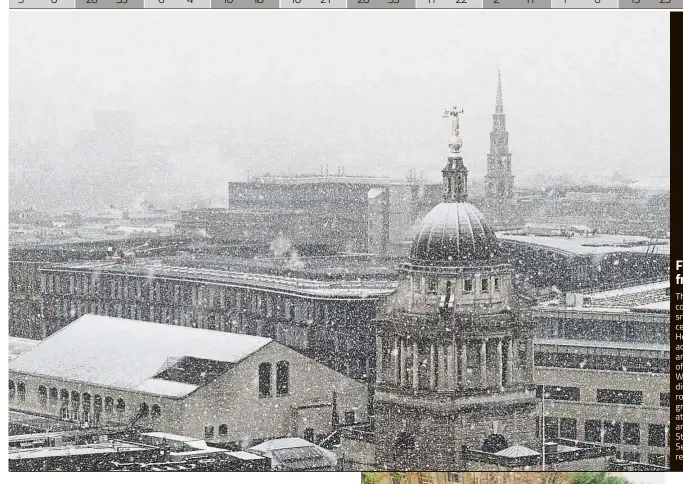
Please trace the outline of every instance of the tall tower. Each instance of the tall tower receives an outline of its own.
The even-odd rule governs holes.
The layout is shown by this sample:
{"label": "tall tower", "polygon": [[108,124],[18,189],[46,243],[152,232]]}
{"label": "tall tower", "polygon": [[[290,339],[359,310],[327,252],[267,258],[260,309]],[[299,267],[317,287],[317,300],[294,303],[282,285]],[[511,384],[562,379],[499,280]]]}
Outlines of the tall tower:
{"label": "tall tower", "polygon": [[376,440],[375,461],[389,469],[448,471],[463,468],[462,445],[479,448],[490,435],[504,436],[508,443],[535,445],[535,408],[536,402],[533,384],[533,350],[531,330],[521,317],[514,296],[512,267],[499,258],[497,238],[478,209],[467,201],[467,172],[460,151],[462,144],[459,133],[459,109],[446,110],[446,117],[453,118],[453,131],[449,143],[450,151],[443,171],[443,202],[434,207],[421,222],[412,246],[409,260],[401,265],[400,285],[378,310],[376,323],[376,341],[374,409]]}
{"label": "tall tower", "polygon": [[506,121],[503,108],[501,74],[499,69],[498,74],[498,78],[495,113],[493,115],[493,128],[490,134],[490,149],[487,158],[487,169],[485,193],[488,202],[493,203],[513,199],[514,179],[511,169],[511,154],[508,147],[508,138],[509,134],[506,130]]}

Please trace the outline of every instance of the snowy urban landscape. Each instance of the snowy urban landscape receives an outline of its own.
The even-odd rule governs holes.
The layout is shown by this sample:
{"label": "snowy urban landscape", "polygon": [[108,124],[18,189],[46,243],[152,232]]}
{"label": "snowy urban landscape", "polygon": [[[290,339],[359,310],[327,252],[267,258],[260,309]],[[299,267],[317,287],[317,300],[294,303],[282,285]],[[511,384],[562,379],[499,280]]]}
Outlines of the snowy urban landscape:
{"label": "snowy urban landscape", "polygon": [[664,484],[655,473],[669,469],[670,222],[668,16],[652,12],[604,17],[581,11],[558,15],[506,11],[474,16],[464,13],[407,17],[383,12],[327,16],[303,11],[283,22],[265,13],[232,12],[225,16],[87,16],[77,11],[58,19],[49,11],[10,16],[9,244],[9,469],[16,471],[363,471],[363,484]]}

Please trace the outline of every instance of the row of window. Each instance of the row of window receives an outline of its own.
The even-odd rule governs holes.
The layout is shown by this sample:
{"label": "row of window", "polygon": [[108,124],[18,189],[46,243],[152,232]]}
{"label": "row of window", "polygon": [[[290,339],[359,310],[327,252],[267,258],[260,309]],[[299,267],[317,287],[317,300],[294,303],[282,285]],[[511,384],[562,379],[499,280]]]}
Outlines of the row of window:
{"label": "row of window", "polygon": [[[630,390],[597,389],[596,396],[596,402],[601,403],[621,404],[630,405],[642,405],[643,401],[643,392]],[[580,389],[577,387],[544,385],[537,385],[536,392],[537,398],[541,398],[545,393],[545,399],[572,401],[580,401]],[[669,407],[669,392],[662,392],[660,395],[660,406],[665,407]]]}
{"label": "row of window", "polygon": [[114,300],[141,299],[150,302],[158,302],[198,306],[210,309],[222,309],[226,310],[243,305],[255,312],[270,317],[278,317],[284,319],[311,319],[315,316],[322,318],[327,316],[327,305],[320,305],[314,308],[309,302],[303,308],[287,298],[251,292],[246,295],[220,287],[216,287],[199,284],[190,284],[164,280],[157,280],[150,283],[144,278],[135,278],[102,280],[94,275],[84,274],[78,276],[46,273],[41,275],[44,292],[61,295],[71,294],[80,295],[96,295]]}
{"label": "row of window", "polygon": [[535,366],[592,370],[625,371],[647,373],[660,373],[670,373],[669,359],[661,358],[643,358],[601,355],[595,354],[580,354],[558,353],[540,350],[534,353]]}
{"label": "row of window", "polygon": [[[261,363],[258,368],[259,386],[259,397],[272,397],[272,363]],[[276,395],[279,397],[289,395],[289,362],[285,361],[279,361],[276,365]]]}
{"label": "row of window", "polygon": [[[611,444],[621,444],[640,445],[641,440],[640,435],[640,423],[618,422],[611,420],[585,420],[585,440],[589,442],[599,442]],[[648,446],[659,447],[664,447],[668,446],[668,426],[661,424],[649,424],[647,440]]]}
{"label": "row of window", "polygon": [[[609,444],[641,445],[640,424],[632,422],[617,422],[613,420],[586,420],[584,426],[584,441],[595,442]],[[546,441],[559,437],[573,440],[577,440],[577,420],[573,418],[545,417],[545,437]],[[648,428],[648,445],[656,447],[666,447],[668,430],[666,425],[650,424]],[[541,417],[536,417],[536,436],[541,438]],[[637,461],[640,459],[632,459]]]}
{"label": "row of window", "polygon": [[[103,410],[106,415],[115,413],[122,414],[126,412],[126,402],[121,398],[115,399],[110,396],[103,397],[97,393],[93,397],[89,392],[80,393],[76,391],[69,391],[63,388],[59,390],[55,387],[48,388],[44,385],[39,385],[37,389],[39,405],[43,408],[48,407],[60,407],[60,413],[62,417],[73,418],[78,418],[82,409],[84,413],[84,420],[89,421],[90,408],[98,421]],[[24,402],[26,398],[26,385],[23,381],[16,382],[10,378],[9,383],[9,396],[10,400],[16,399],[20,402]],[[147,403],[143,402],[138,409],[139,416],[158,418],[162,412],[160,406],[155,404],[151,406],[151,410]]]}
{"label": "row of window", "polygon": [[[472,293],[474,290],[474,285],[477,280],[479,281],[479,291],[483,293],[489,292],[492,286],[494,292],[500,290],[500,277],[482,277],[480,278],[466,278],[462,280],[462,292],[467,293]],[[437,279],[431,278],[427,280],[426,290],[428,294],[437,294],[439,285]],[[424,278],[415,276],[414,281],[415,292],[422,292],[422,286],[424,283]],[[449,295],[455,291],[455,285],[450,281],[446,281],[445,288],[445,292]]]}
{"label": "row of window", "polygon": [[535,334],[538,338],[587,340],[598,341],[633,342],[664,344],[668,345],[670,340],[670,331],[668,320],[664,318],[649,320],[644,316],[637,321],[623,320],[576,319],[563,319],[546,317],[540,318],[535,327]]}

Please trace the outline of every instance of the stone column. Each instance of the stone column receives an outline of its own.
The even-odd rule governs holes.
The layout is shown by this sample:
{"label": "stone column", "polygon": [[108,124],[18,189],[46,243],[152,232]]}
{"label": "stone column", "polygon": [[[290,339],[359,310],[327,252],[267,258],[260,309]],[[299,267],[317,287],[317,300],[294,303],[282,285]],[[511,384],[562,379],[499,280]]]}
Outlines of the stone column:
{"label": "stone column", "polygon": [[439,345],[438,350],[439,357],[438,362],[438,370],[439,368],[437,383],[437,387],[439,391],[448,391],[448,378],[449,368],[447,356],[447,348],[443,345]]}
{"label": "stone column", "polygon": [[486,341],[484,338],[481,342],[480,353],[480,384],[482,388],[486,388],[488,386],[487,375],[488,374],[487,367],[487,346]]}
{"label": "stone column", "polygon": [[458,385],[459,364],[458,359],[459,355],[457,343],[454,336],[452,345],[453,359],[453,375],[452,379],[453,385],[453,390],[457,389]]}
{"label": "stone column", "polygon": [[445,367],[443,363],[444,353],[443,349],[443,345],[436,345],[436,387],[437,391],[442,391],[445,389],[444,384],[444,371]]}
{"label": "stone column", "polygon": [[395,386],[399,384],[399,347],[398,338],[394,337],[393,349],[391,355],[392,382]]}
{"label": "stone column", "polygon": [[376,370],[376,382],[379,383],[383,382],[384,378],[383,371],[383,344],[381,336],[376,336],[376,360],[375,364]]}
{"label": "stone column", "polygon": [[513,386],[515,378],[514,377],[514,339],[509,337],[508,342],[507,361],[507,382],[505,382],[505,386],[509,387]]}
{"label": "stone column", "polygon": [[502,389],[503,385],[503,349],[502,342],[503,344],[502,338],[499,338],[497,342],[497,366],[496,370],[497,380],[497,387]]}
{"label": "stone column", "polygon": [[530,336],[526,342],[527,348],[527,352],[526,359],[527,357],[526,368],[526,382],[529,383],[533,382],[534,353],[533,340]]}
{"label": "stone column", "polygon": [[435,345],[432,343],[430,346],[429,374],[429,386],[430,390],[435,391],[436,379],[435,349]]}
{"label": "stone column", "polygon": [[400,371],[399,386],[406,386],[406,366],[407,362],[406,361],[407,357],[406,350],[406,341],[403,339],[401,339],[400,358]]}
{"label": "stone column", "polygon": [[457,365],[456,361],[457,359],[454,354],[455,352],[455,344],[453,343],[447,346],[446,353],[446,371],[447,377],[446,376],[447,389],[450,391],[454,391],[456,384],[455,380],[457,377]]}
{"label": "stone column", "polygon": [[418,345],[416,341],[413,344],[413,389],[418,391],[419,387],[419,362]]}
{"label": "stone column", "polygon": [[467,388],[467,342],[465,339],[462,343],[461,353],[460,376],[460,384],[462,388]]}

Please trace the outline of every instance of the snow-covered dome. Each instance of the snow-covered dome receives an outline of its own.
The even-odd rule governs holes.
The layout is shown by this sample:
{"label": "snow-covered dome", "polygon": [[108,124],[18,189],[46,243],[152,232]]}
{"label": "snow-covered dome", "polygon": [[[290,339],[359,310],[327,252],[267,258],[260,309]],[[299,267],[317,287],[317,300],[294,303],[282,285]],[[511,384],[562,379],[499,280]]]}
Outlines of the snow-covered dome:
{"label": "snow-covered dome", "polygon": [[472,204],[465,202],[457,202],[453,203],[443,202],[436,206],[425,216],[420,225],[414,239],[411,250],[410,257],[412,264],[431,265],[463,266],[475,264],[479,262],[486,263],[495,257],[498,250],[498,242],[494,232],[488,226],[482,213]]}

